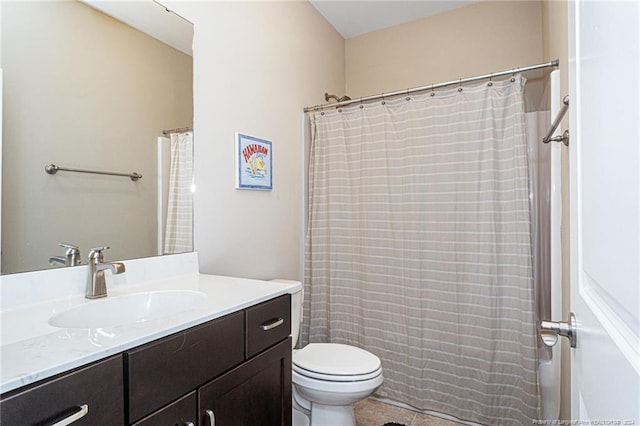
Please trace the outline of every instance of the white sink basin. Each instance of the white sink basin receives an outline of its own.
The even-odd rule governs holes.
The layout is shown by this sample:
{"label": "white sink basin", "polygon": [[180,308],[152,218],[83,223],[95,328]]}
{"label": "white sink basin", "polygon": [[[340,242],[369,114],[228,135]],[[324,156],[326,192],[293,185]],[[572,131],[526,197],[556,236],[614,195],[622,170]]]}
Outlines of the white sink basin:
{"label": "white sink basin", "polygon": [[202,292],[187,290],[168,290],[139,293],[112,297],[108,296],[102,299],[91,301],[54,315],[48,321],[50,325],[63,328],[101,328],[141,322],[181,313],[194,307],[205,300],[207,296]]}

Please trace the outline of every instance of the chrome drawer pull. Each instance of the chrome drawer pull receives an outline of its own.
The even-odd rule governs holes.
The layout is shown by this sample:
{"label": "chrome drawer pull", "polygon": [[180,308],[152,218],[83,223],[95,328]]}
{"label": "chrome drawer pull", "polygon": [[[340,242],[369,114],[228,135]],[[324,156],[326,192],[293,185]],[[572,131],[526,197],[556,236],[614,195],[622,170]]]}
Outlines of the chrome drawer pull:
{"label": "chrome drawer pull", "polygon": [[281,318],[277,318],[279,319],[275,319],[268,323],[264,323],[260,326],[262,330],[267,331],[275,328],[283,324],[285,319]]}
{"label": "chrome drawer pull", "polygon": [[205,410],[205,412],[209,418],[209,420],[210,426],[215,426],[215,416],[213,411],[211,410]]}
{"label": "chrome drawer pull", "polygon": [[195,426],[193,422],[187,422],[183,425],[186,426]]}
{"label": "chrome drawer pull", "polygon": [[87,404],[84,404],[76,408],[80,409],[73,414],[51,425],[52,426],[65,426],[70,424],[84,417],[88,413],[89,409]]}

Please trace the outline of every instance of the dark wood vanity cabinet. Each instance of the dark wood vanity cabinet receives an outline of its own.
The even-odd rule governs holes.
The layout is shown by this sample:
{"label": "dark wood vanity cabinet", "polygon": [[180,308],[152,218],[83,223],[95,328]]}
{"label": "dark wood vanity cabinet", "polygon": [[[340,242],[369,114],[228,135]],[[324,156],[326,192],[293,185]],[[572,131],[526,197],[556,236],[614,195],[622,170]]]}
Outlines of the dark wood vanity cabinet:
{"label": "dark wood vanity cabinet", "polygon": [[291,340],[290,295],[285,295],[128,351],[124,352],[126,420],[128,424],[149,426],[156,425],[185,426],[190,424],[204,426],[291,426]]}
{"label": "dark wood vanity cabinet", "polygon": [[291,340],[290,295],[284,295],[262,303],[126,351],[120,354],[2,395],[0,402],[0,422],[1,426],[52,425],[70,416],[78,416],[84,405],[88,406],[87,412],[71,425],[114,426],[126,424],[136,426],[291,426]]}
{"label": "dark wood vanity cabinet", "polygon": [[122,355],[117,355],[37,383],[3,394],[0,403],[0,424],[4,426],[53,425],[65,419],[78,418],[72,424],[76,426],[111,426],[124,424],[123,378]]}

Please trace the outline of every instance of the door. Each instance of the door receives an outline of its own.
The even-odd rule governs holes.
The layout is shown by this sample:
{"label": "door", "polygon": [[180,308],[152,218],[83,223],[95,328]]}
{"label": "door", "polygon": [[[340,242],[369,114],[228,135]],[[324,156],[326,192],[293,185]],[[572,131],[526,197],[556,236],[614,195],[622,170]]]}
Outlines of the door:
{"label": "door", "polygon": [[[3,109],[2,111],[3,99],[3,71],[0,67],[0,213],[2,210],[2,144],[3,129],[2,125]],[[1,213],[0,215],[0,269],[1,271],[2,259],[2,247],[1,228],[2,230]],[[1,11],[1,4],[0,9]]]}
{"label": "door", "polygon": [[578,331],[577,346],[572,352],[572,418],[592,424],[640,424],[640,206],[640,89],[640,42],[640,2],[577,1],[569,2],[570,78],[570,138],[571,307],[577,318]]}

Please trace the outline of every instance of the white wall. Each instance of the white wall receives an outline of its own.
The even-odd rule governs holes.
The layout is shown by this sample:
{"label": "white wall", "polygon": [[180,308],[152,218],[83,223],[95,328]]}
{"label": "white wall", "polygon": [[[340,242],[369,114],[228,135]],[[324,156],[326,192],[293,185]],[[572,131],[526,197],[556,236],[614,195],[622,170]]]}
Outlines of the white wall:
{"label": "white wall", "polygon": [[[542,1],[543,51],[544,60],[559,59],[560,63],[559,69],[561,74],[560,93],[561,98],[568,94],[569,87],[568,78],[569,73],[568,54],[568,2],[564,0],[546,0]],[[563,285],[562,304],[562,318],[553,318],[553,320],[567,320],[570,309],[570,301],[569,226],[569,162],[568,149],[563,146],[561,150],[562,154],[562,188],[563,202],[562,209],[563,213],[562,222],[562,254],[563,262],[562,281]],[[562,347],[561,388],[561,406],[560,419],[571,419],[570,365],[571,355],[570,348],[566,339],[559,339]],[[567,114],[560,127],[561,132],[569,127],[569,114]],[[556,99],[552,101],[559,103],[561,99]]]}
{"label": "white wall", "polygon": [[[258,278],[300,278],[302,202],[301,162],[302,158],[300,115],[305,106],[324,102],[324,92],[344,92],[344,40],[308,2],[168,2],[162,3],[194,23],[194,91],[195,179],[196,185],[194,221],[195,249],[199,252],[200,272]],[[235,190],[234,149],[234,132],[240,132],[273,141],[273,190],[268,192]]]}

